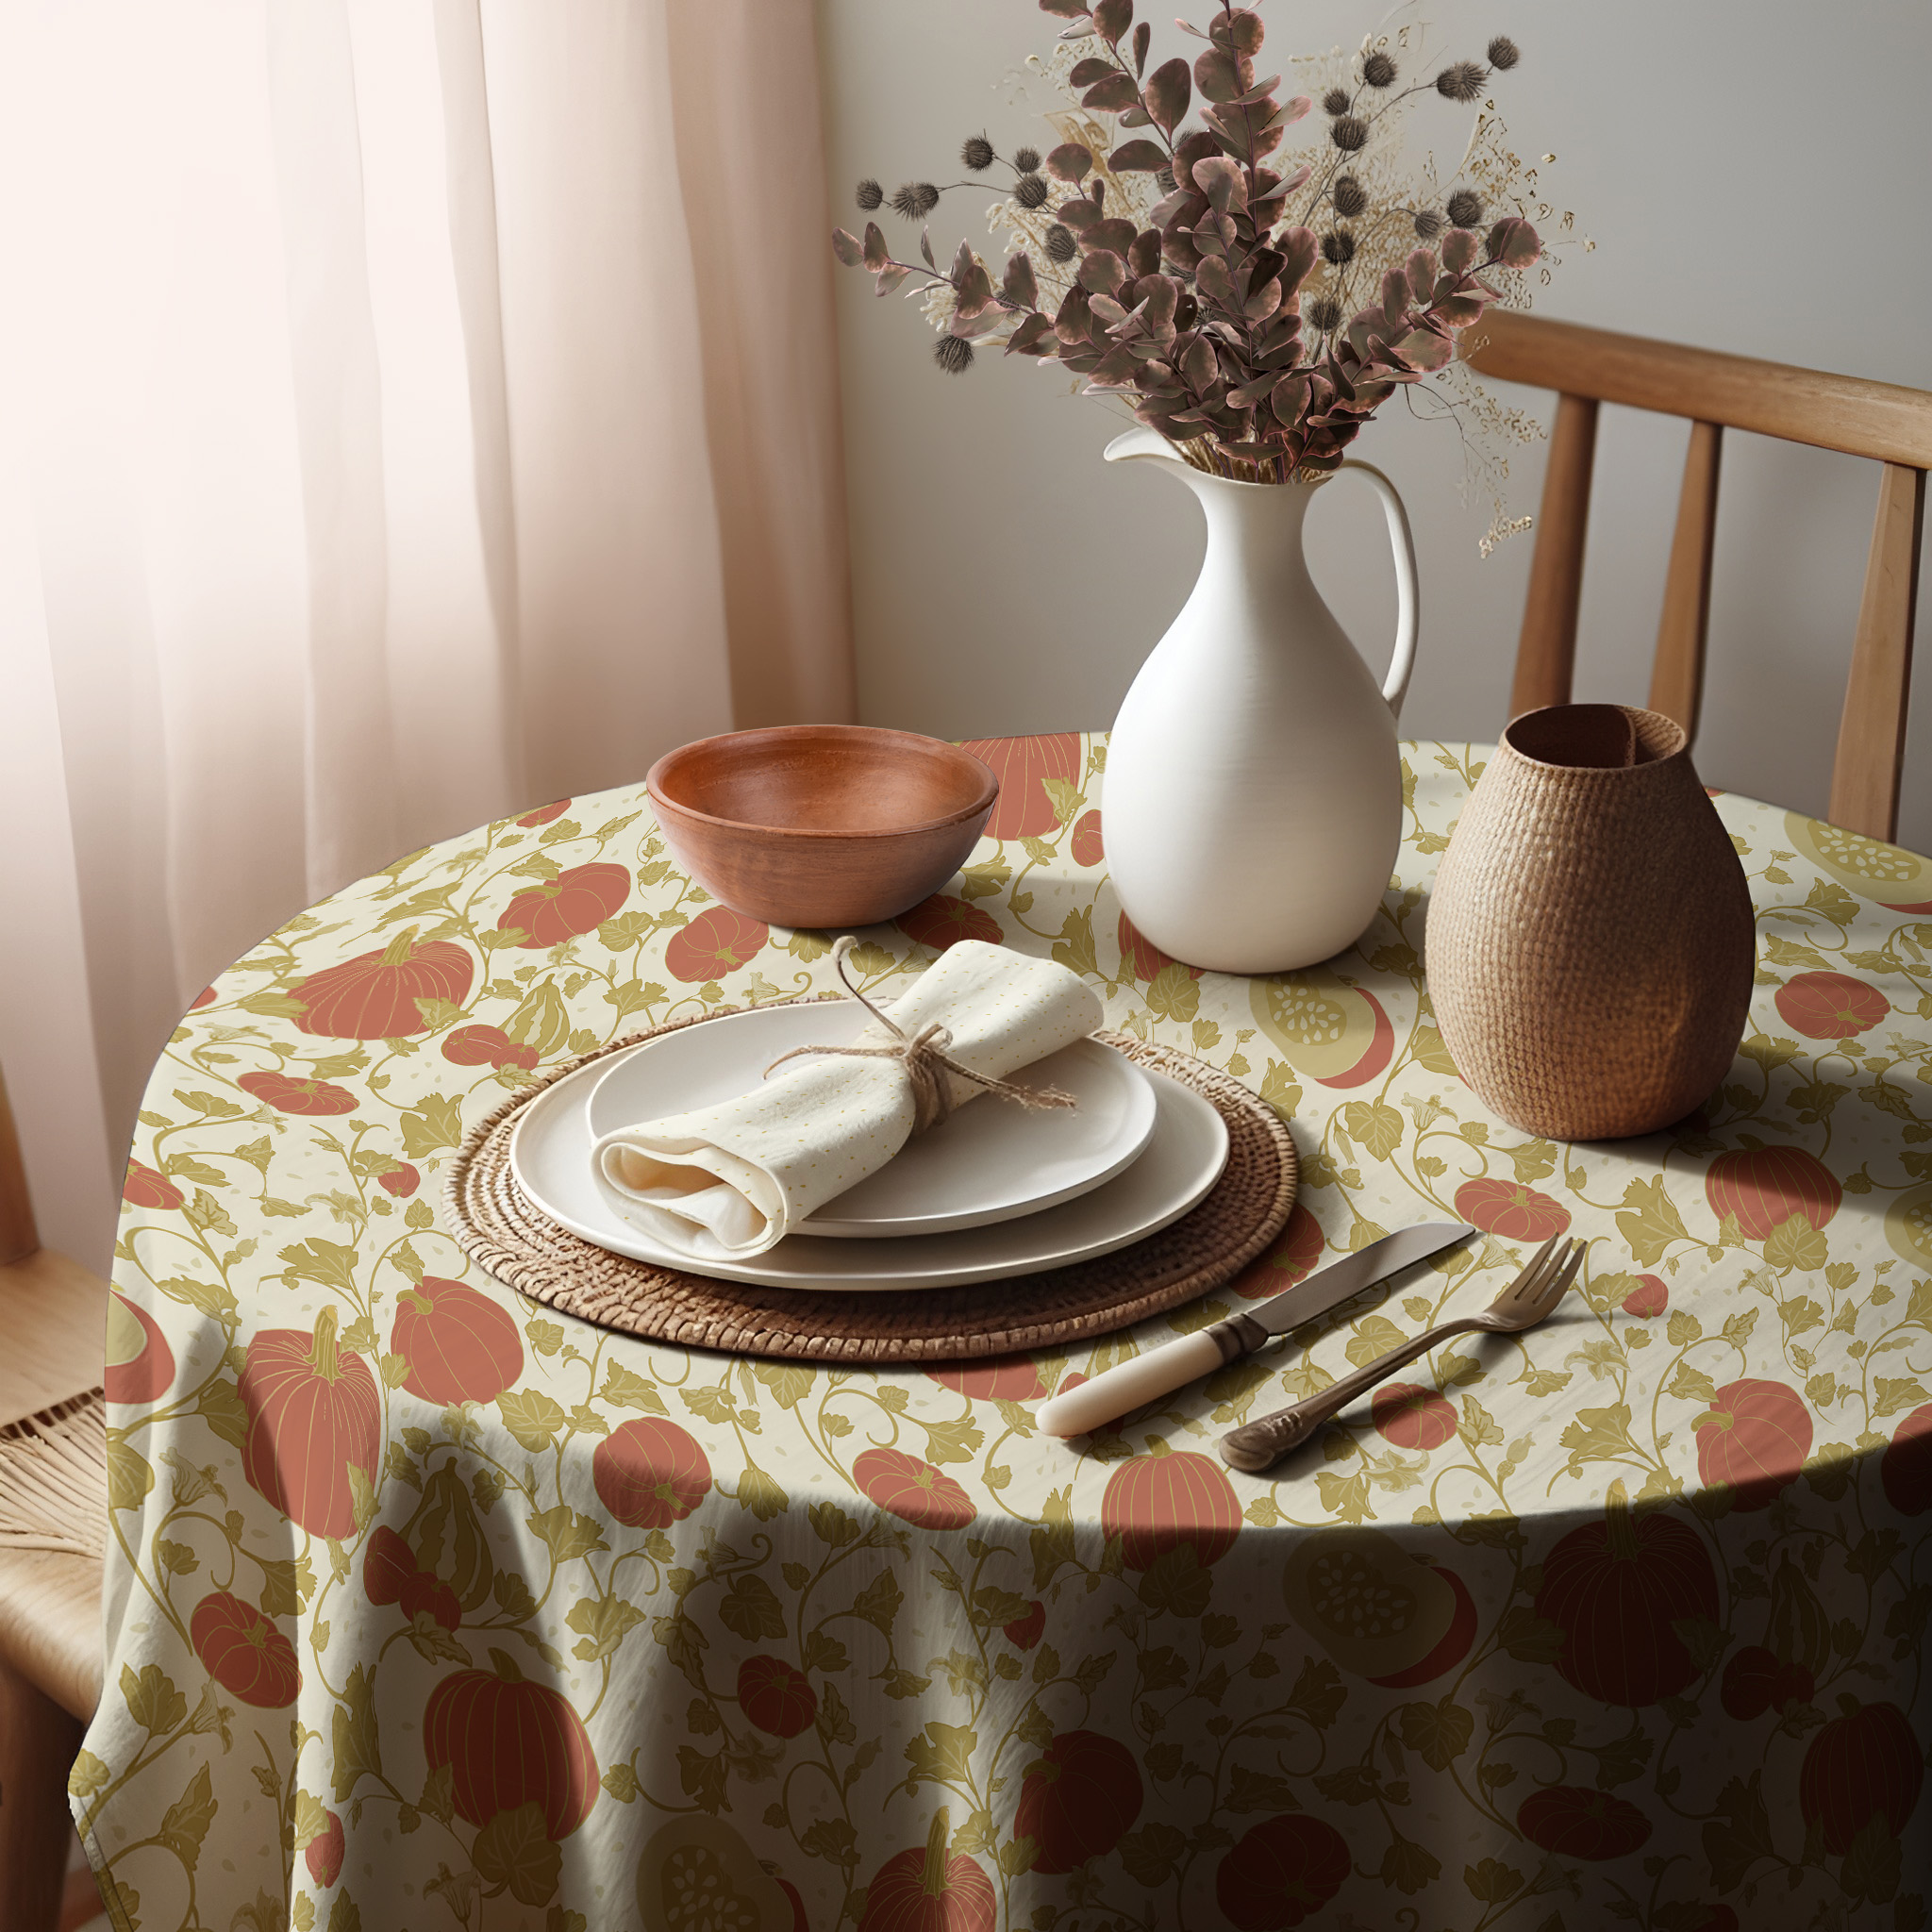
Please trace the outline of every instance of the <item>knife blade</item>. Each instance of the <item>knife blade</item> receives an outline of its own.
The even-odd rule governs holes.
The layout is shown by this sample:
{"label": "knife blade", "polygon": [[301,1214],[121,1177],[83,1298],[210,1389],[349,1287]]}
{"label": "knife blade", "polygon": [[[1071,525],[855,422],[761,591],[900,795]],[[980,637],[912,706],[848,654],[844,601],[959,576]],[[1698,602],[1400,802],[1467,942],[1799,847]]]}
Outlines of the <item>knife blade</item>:
{"label": "knife blade", "polygon": [[1478,1232],[1469,1224],[1431,1223],[1396,1231],[1320,1270],[1279,1295],[1127,1362],[1049,1400],[1037,1414],[1038,1426],[1048,1435],[1066,1439],[1085,1433],[1241,1357],[1269,1340],[1312,1321],[1372,1284]]}

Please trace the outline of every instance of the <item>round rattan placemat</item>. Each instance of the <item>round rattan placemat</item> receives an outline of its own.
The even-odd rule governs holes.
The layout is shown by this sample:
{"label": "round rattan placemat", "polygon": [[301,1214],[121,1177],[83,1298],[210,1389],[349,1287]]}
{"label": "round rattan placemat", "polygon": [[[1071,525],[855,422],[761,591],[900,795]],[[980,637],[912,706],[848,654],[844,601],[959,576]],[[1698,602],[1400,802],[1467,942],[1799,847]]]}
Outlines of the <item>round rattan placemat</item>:
{"label": "round rattan placemat", "polygon": [[880,1365],[972,1357],[1078,1342],[1179,1306],[1225,1283],[1276,1239],[1294,1203],[1299,1167],[1290,1129],[1272,1108],[1234,1079],[1179,1050],[1109,1032],[1097,1036],[1133,1060],[1195,1090],[1222,1112],[1231,1140],[1228,1165],[1211,1191],[1179,1222],[1129,1248],[1084,1263],[1008,1280],[948,1289],[839,1294],[724,1282],[622,1257],[583,1240],[541,1216],[516,1183],[509,1160],[509,1140],[521,1110],[549,1085],[589,1063],[664,1031],[718,1018],[737,1008],[724,1009],[625,1038],[559,1066],[541,1081],[522,1089],[469,1134],[445,1180],[443,1199],[451,1235],[491,1275],[536,1300],[604,1326],[681,1345],[788,1358]]}

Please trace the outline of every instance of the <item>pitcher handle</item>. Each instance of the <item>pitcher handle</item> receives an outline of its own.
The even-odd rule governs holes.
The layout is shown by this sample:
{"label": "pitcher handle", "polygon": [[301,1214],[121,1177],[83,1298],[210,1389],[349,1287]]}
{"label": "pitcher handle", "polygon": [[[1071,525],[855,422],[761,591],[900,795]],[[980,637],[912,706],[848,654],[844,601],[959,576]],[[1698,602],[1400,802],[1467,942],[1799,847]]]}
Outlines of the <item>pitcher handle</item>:
{"label": "pitcher handle", "polygon": [[1357,459],[1344,459],[1340,468],[1360,472],[1380,497],[1386,517],[1396,572],[1398,602],[1397,635],[1392,660],[1381,694],[1398,716],[1413,670],[1419,625],[1419,577],[1412,536],[1402,500],[1388,477],[1376,468]]}

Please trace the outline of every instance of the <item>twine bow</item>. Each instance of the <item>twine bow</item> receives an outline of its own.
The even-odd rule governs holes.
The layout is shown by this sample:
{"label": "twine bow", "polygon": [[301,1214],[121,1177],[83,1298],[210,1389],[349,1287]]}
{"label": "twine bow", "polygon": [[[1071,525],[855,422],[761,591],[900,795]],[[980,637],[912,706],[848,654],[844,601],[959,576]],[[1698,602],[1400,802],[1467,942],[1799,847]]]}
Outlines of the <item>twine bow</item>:
{"label": "twine bow", "polygon": [[846,959],[857,941],[849,935],[839,938],[832,952],[833,965],[846,991],[897,1040],[895,1044],[877,1046],[803,1045],[778,1057],[765,1070],[766,1078],[787,1060],[801,1056],[888,1058],[903,1061],[916,1107],[912,1132],[917,1135],[943,1123],[956,1107],[946,1074],[957,1075],[998,1098],[1014,1101],[1030,1110],[1069,1108],[1078,1104],[1074,1096],[1056,1088],[1029,1088],[981,1074],[949,1055],[950,1030],[939,1021],[930,1022],[915,1035],[909,1035],[854,984],[846,970]]}

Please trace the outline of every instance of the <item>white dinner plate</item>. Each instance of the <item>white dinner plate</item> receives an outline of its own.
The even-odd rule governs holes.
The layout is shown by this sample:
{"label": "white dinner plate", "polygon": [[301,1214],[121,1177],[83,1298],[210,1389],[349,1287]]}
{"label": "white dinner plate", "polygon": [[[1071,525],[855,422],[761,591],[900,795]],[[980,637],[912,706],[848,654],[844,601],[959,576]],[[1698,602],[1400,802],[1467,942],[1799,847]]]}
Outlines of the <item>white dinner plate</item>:
{"label": "white dinner plate", "polygon": [[511,1141],[511,1162],[519,1182],[539,1210],[583,1238],[619,1254],[722,1279],[803,1290],[858,1291],[936,1288],[1022,1276],[1108,1254],[1152,1235],[1187,1213],[1212,1187],[1225,1165],[1229,1140],[1220,1113],[1204,1097],[1159,1074],[1146,1074],[1157,1105],[1154,1132],[1144,1152],[1122,1173],[1082,1195],[1032,1214],[958,1232],[839,1242],[791,1236],[747,1263],[693,1262],[652,1241],[595,1177],[590,1152],[593,1141],[588,1101],[603,1067],[595,1063],[548,1088],[525,1108]]}
{"label": "white dinner plate", "polygon": [[[1022,1085],[1060,1088],[1075,1096],[1074,1108],[1035,1110],[983,1095],[906,1146],[888,1164],[824,1206],[792,1231],[805,1236],[876,1239],[957,1231],[1036,1212],[1100,1186],[1138,1158],[1153,1134],[1156,1113],[1153,1090],[1142,1071],[1113,1049],[1089,1038],[1029,1066],[1015,1076]],[[659,1036],[607,1061],[587,1103],[592,1136],[726,1101],[754,1089],[778,1056],[804,1044],[851,1044],[872,1017],[856,1002],[767,1006]]]}

